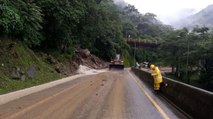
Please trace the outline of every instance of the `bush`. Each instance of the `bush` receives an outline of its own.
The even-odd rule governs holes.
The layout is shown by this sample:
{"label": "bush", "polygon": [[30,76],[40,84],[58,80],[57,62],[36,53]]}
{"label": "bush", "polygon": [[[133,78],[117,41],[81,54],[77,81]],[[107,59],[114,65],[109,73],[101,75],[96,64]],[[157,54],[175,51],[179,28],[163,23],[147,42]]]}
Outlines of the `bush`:
{"label": "bush", "polygon": [[0,32],[1,37],[2,36],[9,35],[15,35],[19,33],[20,33],[20,32],[23,28],[20,15],[18,13],[17,9],[16,9],[6,1],[5,1],[0,4]]}

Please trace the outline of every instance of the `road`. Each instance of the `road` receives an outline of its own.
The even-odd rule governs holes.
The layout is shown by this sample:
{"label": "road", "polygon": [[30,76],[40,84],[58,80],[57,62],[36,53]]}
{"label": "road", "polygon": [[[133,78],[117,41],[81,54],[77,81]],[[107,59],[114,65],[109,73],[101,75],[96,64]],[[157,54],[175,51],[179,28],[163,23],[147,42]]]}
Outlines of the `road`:
{"label": "road", "polygon": [[0,105],[0,119],[170,119],[179,119],[177,118],[185,119],[186,117],[170,104],[166,101],[159,95],[153,94],[151,90],[145,85],[132,73],[127,69],[121,71],[111,71],[89,76],[82,77],[69,82],[64,83],[27,96],[21,98],[2,105]]}

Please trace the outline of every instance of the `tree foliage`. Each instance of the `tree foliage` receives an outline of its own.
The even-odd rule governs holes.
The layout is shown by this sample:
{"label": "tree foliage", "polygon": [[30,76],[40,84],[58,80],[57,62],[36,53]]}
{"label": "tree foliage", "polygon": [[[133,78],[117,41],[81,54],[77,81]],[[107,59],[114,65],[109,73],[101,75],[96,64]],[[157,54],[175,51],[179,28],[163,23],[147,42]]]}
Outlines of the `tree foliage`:
{"label": "tree foliage", "polygon": [[3,36],[9,35],[8,36],[12,35],[16,35],[16,33],[19,33],[23,28],[20,15],[19,16],[18,11],[9,1],[5,0],[6,1],[0,1],[0,16],[1,14],[0,21],[0,34]]}
{"label": "tree foliage", "polygon": [[[213,38],[212,34],[207,27],[196,27],[190,32],[185,28],[181,30],[177,30],[167,36],[167,38],[162,44],[160,49],[161,51],[161,56],[163,60],[173,68],[173,73],[180,79],[185,82],[193,84],[193,80],[198,80],[198,85],[208,90],[213,90],[212,85],[213,87],[213,59],[212,61],[213,53],[213,46],[212,41],[213,43]],[[197,78],[192,78],[195,77]]]}
{"label": "tree foliage", "polygon": [[[127,45],[123,40],[123,38],[132,37],[136,38],[150,36],[158,37],[160,33],[161,29],[163,25],[157,20],[155,15],[151,13],[148,13],[144,15],[140,14],[136,8],[132,5],[128,5],[125,7],[120,7],[116,6],[112,0],[61,0],[15,0],[11,1],[5,0],[1,2],[1,15],[0,22],[1,36],[15,37],[22,41],[30,47],[38,46],[41,49],[58,50],[64,52],[71,50],[76,47],[87,48],[91,50],[91,51],[104,59],[110,59],[116,53],[123,53],[122,48],[126,48],[128,49]],[[106,53],[102,53],[103,50]]]}
{"label": "tree foliage", "polygon": [[1,1],[0,8],[1,11],[0,12],[1,13],[0,24],[1,33],[2,35],[6,35],[10,37],[18,37],[25,43],[29,46],[39,45],[42,39],[42,35],[40,32],[40,31],[42,28],[42,15],[40,7],[37,6],[33,1],[34,0],[29,1],[17,0],[10,1],[4,0],[6,1]]}
{"label": "tree foliage", "polygon": [[21,19],[23,27],[22,31],[20,32],[21,38],[28,46],[39,45],[42,40],[43,40],[42,35],[40,32],[40,31],[42,28],[42,15],[40,7],[35,4],[33,0],[26,0],[24,1],[20,0],[11,1],[13,2],[11,3],[18,9]]}
{"label": "tree foliage", "polygon": [[43,17],[44,21],[43,26],[44,27],[42,31],[45,36],[45,41],[43,42],[43,46],[46,48],[52,49],[56,48],[57,49],[63,50],[63,51],[70,47],[70,46],[74,41],[75,36],[76,38],[76,28],[79,23],[80,20],[84,13],[84,7],[81,2],[82,1],[72,0],[59,0],[61,1],[55,0],[37,0],[36,3],[39,7],[40,6],[44,15]]}
{"label": "tree foliage", "polygon": [[[191,79],[196,75],[199,82],[205,88],[209,90],[213,90],[213,67],[213,34],[208,27],[196,27],[191,31],[185,29],[175,30],[170,26],[162,24],[156,17],[156,15],[152,13],[141,14],[133,5],[116,6],[112,0],[0,0],[0,37],[14,38],[22,42],[33,49],[38,49],[44,51],[59,51],[63,53],[68,53],[73,54],[75,48],[88,48],[91,52],[104,59],[109,60],[117,53],[123,54],[124,57],[128,60],[127,64],[133,63],[134,57],[137,61],[141,62],[145,61],[156,62],[171,66],[176,76],[186,82],[190,83]],[[157,42],[161,44],[159,49],[144,49],[132,48],[127,44],[126,39],[144,39],[149,42]]]}

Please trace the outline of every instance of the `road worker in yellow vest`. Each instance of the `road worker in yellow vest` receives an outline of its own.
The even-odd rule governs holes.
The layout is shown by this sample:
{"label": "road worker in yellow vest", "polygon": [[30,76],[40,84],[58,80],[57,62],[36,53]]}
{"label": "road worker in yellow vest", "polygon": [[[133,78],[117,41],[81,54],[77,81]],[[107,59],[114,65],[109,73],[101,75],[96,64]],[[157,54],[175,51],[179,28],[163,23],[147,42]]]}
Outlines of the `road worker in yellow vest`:
{"label": "road worker in yellow vest", "polygon": [[151,75],[153,76],[154,80],[154,91],[159,91],[160,89],[160,85],[163,81],[161,73],[158,67],[152,64],[150,66],[151,71],[152,69],[153,71]]}

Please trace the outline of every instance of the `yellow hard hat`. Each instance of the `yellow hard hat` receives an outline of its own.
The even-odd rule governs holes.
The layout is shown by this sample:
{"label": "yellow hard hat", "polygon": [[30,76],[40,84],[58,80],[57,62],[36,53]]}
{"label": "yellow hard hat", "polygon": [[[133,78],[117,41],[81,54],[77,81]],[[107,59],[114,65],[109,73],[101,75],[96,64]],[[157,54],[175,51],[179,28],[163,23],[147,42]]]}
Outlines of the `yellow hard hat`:
{"label": "yellow hard hat", "polygon": [[150,69],[154,69],[155,67],[156,66],[152,64],[151,66],[150,64]]}

